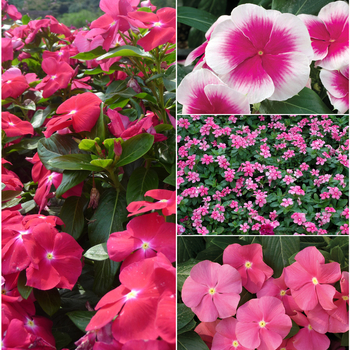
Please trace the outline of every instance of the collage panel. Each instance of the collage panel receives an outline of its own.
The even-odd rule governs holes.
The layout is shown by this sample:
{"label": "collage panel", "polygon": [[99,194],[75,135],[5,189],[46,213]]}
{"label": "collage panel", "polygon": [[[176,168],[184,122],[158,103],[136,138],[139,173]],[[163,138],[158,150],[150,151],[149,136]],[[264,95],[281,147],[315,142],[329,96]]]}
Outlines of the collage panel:
{"label": "collage panel", "polygon": [[349,189],[348,158],[348,116],[332,115],[218,115],[214,116],[198,115],[183,115],[178,117],[178,171],[177,175],[178,197],[178,233],[184,235],[341,235],[349,234],[349,207],[348,203]]}
{"label": "collage panel", "polygon": [[348,349],[349,325],[348,300],[349,286],[349,236],[291,236],[276,237],[266,236],[245,236],[193,237],[179,236],[177,255],[177,349],[222,350],[231,349],[252,350],[256,349],[293,350],[307,350]]}
{"label": "collage panel", "polygon": [[349,27],[348,23],[349,6],[347,1],[275,0],[254,1],[198,0],[178,0],[178,84],[177,97],[180,114],[331,114],[337,112],[342,115],[349,110]]}

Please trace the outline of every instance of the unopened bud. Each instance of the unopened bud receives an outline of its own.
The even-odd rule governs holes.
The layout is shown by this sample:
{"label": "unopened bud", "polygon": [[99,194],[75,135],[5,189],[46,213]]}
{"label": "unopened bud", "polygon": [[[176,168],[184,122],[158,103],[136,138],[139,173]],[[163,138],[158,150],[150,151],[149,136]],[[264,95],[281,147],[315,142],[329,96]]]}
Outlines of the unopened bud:
{"label": "unopened bud", "polygon": [[114,141],[114,152],[116,157],[120,157],[122,153],[122,148],[120,140],[118,143],[115,139]]}
{"label": "unopened bud", "polygon": [[132,78],[128,81],[127,86],[127,87],[131,87],[135,92],[140,93],[142,92],[142,90],[140,86],[137,81],[133,78]]}
{"label": "unopened bud", "polygon": [[91,208],[96,209],[98,205],[99,201],[100,195],[99,191],[94,187],[91,189],[90,196],[90,201],[88,207],[88,208],[93,207]]}

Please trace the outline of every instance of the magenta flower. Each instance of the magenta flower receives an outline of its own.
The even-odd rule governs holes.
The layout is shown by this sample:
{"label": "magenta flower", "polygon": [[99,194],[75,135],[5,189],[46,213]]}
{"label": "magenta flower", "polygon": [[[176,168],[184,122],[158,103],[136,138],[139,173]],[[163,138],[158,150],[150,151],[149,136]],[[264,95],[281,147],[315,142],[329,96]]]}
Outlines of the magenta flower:
{"label": "magenta flower", "polygon": [[242,285],[241,278],[237,270],[228,265],[222,265],[206,260],[199,263],[192,268],[190,275],[186,280],[183,286],[182,293],[182,298],[185,305],[191,308],[201,321],[206,322],[214,322],[218,317],[225,318],[235,315],[237,306],[239,302],[240,298],[239,294],[242,290]]}
{"label": "magenta flower", "polygon": [[292,326],[292,322],[289,316],[285,315],[285,310],[281,301],[275,297],[265,296],[259,299],[251,299],[237,310],[237,316],[236,335],[240,344],[250,349],[267,350],[274,350],[282,343],[283,339],[289,332]]}
{"label": "magenta flower", "polygon": [[313,247],[308,247],[299,252],[295,257],[296,262],[285,268],[285,283],[291,290],[292,296],[299,307],[305,311],[314,309],[319,302],[324,310],[331,310],[336,308],[333,302],[333,298],[337,290],[330,284],[336,282],[341,278],[340,265],[336,262],[325,264],[325,260],[322,254],[318,251],[316,247],[312,246]]}
{"label": "magenta flower", "polygon": [[225,249],[223,255],[223,260],[224,264],[228,264],[237,269],[241,276],[242,280],[242,285],[251,293],[257,293],[262,287],[265,281],[272,276],[273,270],[263,262],[262,246],[259,244],[253,244],[242,246],[239,244],[232,244]]}
{"label": "magenta flower", "polygon": [[228,86],[209,69],[198,69],[189,74],[183,79],[178,88],[177,94],[178,102],[183,105],[182,113],[185,114],[237,114],[250,114],[250,109],[248,101],[244,95],[232,89]]}
{"label": "magenta flower", "polygon": [[221,320],[216,327],[216,332],[213,338],[211,350],[251,350],[245,347],[244,347],[238,342],[236,334],[236,330],[237,320],[234,318],[226,318],[228,319]]}
{"label": "magenta flower", "polygon": [[283,101],[295,95],[306,86],[310,71],[309,64],[313,54],[309,35],[306,27],[300,19],[291,14],[282,14],[276,11],[266,10],[259,6],[251,4],[245,4],[235,8],[232,12],[230,19],[222,22],[215,27],[205,51],[206,63],[222,80],[235,90],[246,95],[250,103],[256,103],[268,98],[272,100]]}
{"label": "magenta flower", "polygon": [[2,99],[6,99],[10,97],[15,98],[19,97],[24,92],[30,87],[26,79],[22,74],[21,70],[17,68],[10,68],[2,74],[1,80],[2,82],[2,91],[1,93]]}
{"label": "magenta flower", "polygon": [[322,69],[320,73],[320,78],[322,83],[327,90],[327,94],[334,108],[338,110],[338,113],[342,114],[346,112],[349,108],[349,64],[346,65],[337,70],[331,70]]}
{"label": "magenta flower", "polygon": [[298,16],[305,24],[310,34],[314,55],[313,60],[317,60],[315,65],[331,70],[336,70],[348,63],[349,47],[349,26],[348,22],[349,14],[349,5],[344,1],[336,1],[328,4],[322,8],[317,16],[303,14]]}

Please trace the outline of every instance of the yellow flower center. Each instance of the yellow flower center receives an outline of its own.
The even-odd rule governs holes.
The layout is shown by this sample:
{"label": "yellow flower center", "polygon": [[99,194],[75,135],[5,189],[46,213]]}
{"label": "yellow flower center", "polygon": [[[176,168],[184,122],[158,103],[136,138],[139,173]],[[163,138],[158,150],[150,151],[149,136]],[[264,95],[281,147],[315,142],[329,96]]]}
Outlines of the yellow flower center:
{"label": "yellow flower center", "polygon": [[5,83],[9,84],[13,81],[9,80]]}
{"label": "yellow flower center", "polygon": [[33,327],[34,326],[34,322],[32,320],[28,320],[27,325]]}
{"label": "yellow flower center", "polygon": [[154,25],[156,27],[160,27],[162,25],[161,22],[155,22]]}
{"label": "yellow flower center", "polygon": [[238,341],[234,340],[232,344],[233,347],[237,348],[239,345]]}
{"label": "yellow flower center", "polygon": [[55,75],[51,76],[52,81],[53,80],[57,78],[56,77],[58,76]]}
{"label": "yellow flower center", "polygon": [[279,350],[286,350],[286,348],[282,348]]}
{"label": "yellow flower center", "polygon": [[317,285],[318,283],[318,281],[316,277],[312,278],[312,281],[314,285]]}
{"label": "yellow flower center", "polygon": [[286,292],[285,290],[281,290],[280,293],[281,296],[283,296],[287,293]]}
{"label": "yellow flower center", "polygon": [[347,296],[342,296],[342,299],[346,301],[347,300],[349,300],[349,297]]}
{"label": "yellow flower center", "polygon": [[158,202],[163,203],[168,202],[168,200],[164,199],[163,199]]}
{"label": "yellow flower center", "polygon": [[149,247],[149,243],[146,242],[142,244],[142,248],[145,250],[147,250]]}
{"label": "yellow flower center", "polygon": [[128,300],[136,297],[137,296],[137,292],[136,291],[132,291],[130,292],[126,295],[126,299]]}
{"label": "yellow flower center", "polygon": [[263,51],[258,51],[258,55],[262,56],[263,55]]}
{"label": "yellow flower center", "polygon": [[53,174],[52,174],[48,176],[48,180],[51,181],[53,180]]}
{"label": "yellow flower center", "polygon": [[209,290],[209,294],[212,295],[214,295],[216,291],[215,292],[215,288],[210,288]]}
{"label": "yellow flower center", "polygon": [[2,289],[2,293],[3,295],[6,294],[6,290],[4,289]]}
{"label": "yellow flower center", "polygon": [[76,110],[72,110],[69,114],[70,115],[77,113],[76,112]]}
{"label": "yellow flower center", "polygon": [[245,264],[245,266],[247,269],[251,268],[252,264],[251,262],[247,261]]}
{"label": "yellow flower center", "polygon": [[13,122],[9,122],[8,125],[13,126],[14,126],[14,123]]}
{"label": "yellow flower center", "polygon": [[310,331],[313,329],[311,325],[309,323],[308,328]]}
{"label": "yellow flower center", "polygon": [[52,253],[48,253],[46,257],[47,257],[47,259],[51,260],[53,258],[53,254]]}
{"label": "yellow flower center", "polygon": [[263,320],[259,322],[259,326],[262,328],[264,328],[266,326],[266,322]]}

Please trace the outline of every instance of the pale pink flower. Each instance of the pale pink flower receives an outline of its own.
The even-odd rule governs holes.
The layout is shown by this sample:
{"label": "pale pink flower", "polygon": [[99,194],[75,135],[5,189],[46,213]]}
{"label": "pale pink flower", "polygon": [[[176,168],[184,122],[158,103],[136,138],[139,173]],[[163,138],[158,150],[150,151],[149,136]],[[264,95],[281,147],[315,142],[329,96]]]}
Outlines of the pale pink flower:
{"label": "pale pink flower", "polygon": [[235,90],[247,96],[250,103],[257,103],[267,98],[281,101],[292,97],[305,87],[309,77],[309,66],[310,60],[313,55],[310,38],[306,27],[300,19],[293,15],[270,10],[266,10],[259,6],[251,4],[243,4],[233,9],[230,18],[220,23],[215,27],[205,50],[206,64],[225,82]]}
{"label": "pale pink flower", "polygon": [[283,197],[282,202],[280,205],[284,207],[287,207],[293,205],[293,200],[290,198],[284,198]]}
{"label": "pale pink flower", "polygon": [[250,349],[267,350],[275,349],[282,343],[283,339],[289,332],[292,326],[292,322],[289,316],[285,315],[285,310],[281,301],[274,297],[268,296],[264,296],[258,299],[251,299],[240,307],[237,311],[237,318],[238,322],[236,326],[236,335],[239,342],[244,346]]}
{"label": "pale pink flower", "polygon": [[185,305],[190,308],[198,317],[202,322],[214,322],[218,317],[225,318],[235,315],[237,306],[240,299],[239,295],[242,290],[242,283],[240,275],[236,269],[229,265],[222,265],[206,260],[199,263],[192,268],[190,275],[186,280],[183,286],[182,293],[182,298]]}
{"label": "pale pink flower", "polygon": [[242,246],[239,244],[231,244],[224,250],[223,259],[224,264],[228,264],[238,270],[242,278],[243,287],[252,293],[257,293],[261,288],[265,281],[272,276],[273,270],[268,265],[263,262],[262,246],[259,244],[253,244]]}
{"label": "pale pink flower", "polygon": [[295,213],[291,215],[291,218],[295,221],[293,222],[299,225],[303,225],[301,224],[307,221],[306,220],[305,213]]}
{"label": "pale pink flower", "polygon": [[331,310],[337,307],[333,304],[333,298],[337,290],[331,285],[341,278],[340,265],[336,262],[325,264],[325,259],[322,254],[318,251],[316,247],[312,246],[313,247],[308,247],[299,252],[295,257],[296,262],[284,269],[286,285],[290,288],[293,297],[295,301],[302,310],[312,310],[319,302],[324,310]]}

